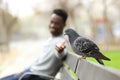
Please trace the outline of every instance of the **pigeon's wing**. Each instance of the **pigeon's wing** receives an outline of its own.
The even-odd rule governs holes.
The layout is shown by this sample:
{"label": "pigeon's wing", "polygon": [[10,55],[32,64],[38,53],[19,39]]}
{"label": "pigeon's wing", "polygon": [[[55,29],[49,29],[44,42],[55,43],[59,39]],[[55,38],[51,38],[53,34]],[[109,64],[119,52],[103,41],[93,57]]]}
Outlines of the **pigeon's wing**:
{"label": "pigeon's wing", "polygon": [[99,49],[96,44],[88,39],[81,37],[79,37],[74,41],[73,46],[76,51],[76,52],[83,53],[87,55],[90,51],[94,49],[99,50]]}
{"label": "pigeon's wing", "polygon": [[78,37],[74,42],[73,45],[75,52],[80,53],[78,54],[82,53],[82,55],[84,55],[88,57],[93,57],[97,59],[111,60],[105,56],[100,52],[99,53],[99,48],[98,47],[95,43],[88,39],[82,37]]}

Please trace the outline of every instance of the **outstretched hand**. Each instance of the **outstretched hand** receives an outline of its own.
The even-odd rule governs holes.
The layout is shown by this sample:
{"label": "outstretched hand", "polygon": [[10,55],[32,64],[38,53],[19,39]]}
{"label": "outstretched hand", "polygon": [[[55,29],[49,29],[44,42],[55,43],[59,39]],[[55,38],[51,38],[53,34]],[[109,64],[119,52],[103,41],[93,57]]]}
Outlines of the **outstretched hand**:
{"label": "outstretched hand", "polygon": [[60,46],[57,46],[56,44],[55,48],[58,52],[59,53],[63,52],[63,51],[65,47],[65,42],[67,41],[63,41]]}

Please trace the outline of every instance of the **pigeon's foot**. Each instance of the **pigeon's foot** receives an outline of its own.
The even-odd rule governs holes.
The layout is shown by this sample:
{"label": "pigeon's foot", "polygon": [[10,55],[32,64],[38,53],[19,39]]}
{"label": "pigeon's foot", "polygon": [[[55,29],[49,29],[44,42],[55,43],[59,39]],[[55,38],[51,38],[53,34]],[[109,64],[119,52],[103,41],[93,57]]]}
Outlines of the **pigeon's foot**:
{"label": "pigeon's foot", "polygon": [[82,56],[81,58],[80,56],[80,61],[82,59],[86,59],[86,56]]}

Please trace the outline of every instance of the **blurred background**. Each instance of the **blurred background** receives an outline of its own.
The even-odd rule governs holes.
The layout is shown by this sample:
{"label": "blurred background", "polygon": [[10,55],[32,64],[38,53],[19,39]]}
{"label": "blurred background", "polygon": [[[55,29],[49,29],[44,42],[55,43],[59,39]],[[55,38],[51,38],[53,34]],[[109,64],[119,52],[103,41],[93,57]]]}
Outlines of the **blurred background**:
{"label": "blurred background", "polygon": [[[51,11],[52,13],[53,9],[59,8],[63,8],[64,9],[68,12],[69,16],[67,23],[66,28],[71,27],[75,29],[78,33],[94,41],[99,46],[101,50],[107,57],[111,58],[111,61],[104,61],[107,67],[113,68],[119,71],[120,69],[120,17],[120,0],[68,0],[0,0],[0,77],[10,74],[18,72],[29,66],[35,59],[40,53],[42,47],[41,47],[44,41],[47,40],[50,35],[49,32],[48,27],[50,19]],[[89,58],[88,60],[94,61],[95,62],[93,59]]]}

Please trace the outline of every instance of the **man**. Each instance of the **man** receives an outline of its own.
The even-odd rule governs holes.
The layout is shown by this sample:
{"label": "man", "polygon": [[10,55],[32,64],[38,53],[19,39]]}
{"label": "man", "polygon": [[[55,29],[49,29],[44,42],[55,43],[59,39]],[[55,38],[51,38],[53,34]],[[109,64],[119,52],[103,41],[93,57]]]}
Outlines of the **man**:
{"label": "man", "polygon": [[[51,36],[45,43],[43,51],[42,56],[35,61],[29,68],[19,74],[15,74],[5,77],[1,79],[0,80],[17,80],[21,77],[23,77],[24,80],[30,80],[28,79],[37,80],[44,80],[44,76],[45,77],[53,76],[54,77],[62,65],[62,61],[65,56],[67,55],[67,51],[66,46],[60,46],[63,41],[64,43],[65,39],[63,35],[63,31],[66,23],[67,17],[68,16],[66,12],[64,10],[60,9],[55,9],[52,14],[51,16],[51,20],[49,25],[49,29],[51,34]],[[37,76],[26,75],[26,73],[35,74],[42,76],[40,77],[42,78],[38,78]]]}

